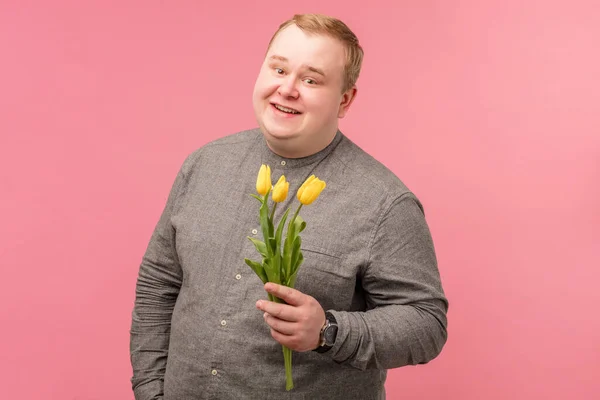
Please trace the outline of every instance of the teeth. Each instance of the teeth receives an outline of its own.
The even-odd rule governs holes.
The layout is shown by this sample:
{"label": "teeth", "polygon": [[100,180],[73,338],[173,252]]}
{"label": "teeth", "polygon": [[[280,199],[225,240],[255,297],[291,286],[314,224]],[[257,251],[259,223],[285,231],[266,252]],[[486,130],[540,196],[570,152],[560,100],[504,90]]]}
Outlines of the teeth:
{"label": "teeth", "polygon": [[300,113],[296,111],[292,109],[291,109],[275,104],[274,106],[279,110],[287,113],[298,114]]}

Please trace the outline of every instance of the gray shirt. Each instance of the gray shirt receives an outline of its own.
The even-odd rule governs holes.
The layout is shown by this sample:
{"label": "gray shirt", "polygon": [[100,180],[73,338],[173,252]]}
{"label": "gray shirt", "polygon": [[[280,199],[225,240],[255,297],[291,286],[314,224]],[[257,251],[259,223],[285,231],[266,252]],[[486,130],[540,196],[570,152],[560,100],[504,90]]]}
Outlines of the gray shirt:
{"label": "gray shirt", "polygon": [[[260,131],[255,129],[228,136],[205,145],[187,158],[178,174],[140,266],[131,331],[132,383],[136,399],[180,400],[195,399],[358,399],[385,399],[386,369],[428,362],[439,354],[446,340],[446,315],[448,304],[441,285],[433,244],[420,202],[396,176],[338,131],[332,143],[317,154],[299,159],[285,159],[270,151]],[[298,204],[295,193],[304,180],[312,174],[327,182],[327,187],[313,204],[302,208],[301,215],[308,224],[302,235],[302,248],[305,260],[298,273],[296,289],[313,297],[336,317],[339,328],[334,348],[323,354],[311,352],[293,352],[294,389],[285,392],[285,373],[281,345],[274,340],[255,303],[259,299],[268,299],[262,283],[243,259],[261,260],[247,236],[260,237],[257,200],[252,198],[259,168],[262,163],[270,165],[274,183],[283,173],[290,182],[288,199],[277,207],[276,222],[288,207],[294,212]]]}

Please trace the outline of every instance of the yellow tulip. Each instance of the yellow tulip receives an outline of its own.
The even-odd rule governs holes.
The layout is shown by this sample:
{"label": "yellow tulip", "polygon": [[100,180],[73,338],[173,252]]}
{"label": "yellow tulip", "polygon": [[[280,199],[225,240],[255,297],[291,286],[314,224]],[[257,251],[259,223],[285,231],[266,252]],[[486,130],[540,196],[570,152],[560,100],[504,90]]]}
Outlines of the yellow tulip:
{"label": "yellow tulip", "polygon": [[259,173],[257,178],[256,187],[257,192],[262,196],[263,196],[270,190],[272,186],[271,177],[271,171],[268,165],[263,164],[260,168]]}
{"label": "yellow tulip", "polygon": [[272,196],[273,201],[277,203],[283,202],[286,198],[288,194],[289,186],[289,182],[287,182],[285,177],[283,174],[279,179],[275,186],[273,187]]}
{"label": "yellow tulip", "polygon": [[309,205],[317,199],[320,194],[326,186],[325,182],[317,178],[312,174],[302,185],[299,189],[297,193],[297,197],[301,204],[305,205]]}

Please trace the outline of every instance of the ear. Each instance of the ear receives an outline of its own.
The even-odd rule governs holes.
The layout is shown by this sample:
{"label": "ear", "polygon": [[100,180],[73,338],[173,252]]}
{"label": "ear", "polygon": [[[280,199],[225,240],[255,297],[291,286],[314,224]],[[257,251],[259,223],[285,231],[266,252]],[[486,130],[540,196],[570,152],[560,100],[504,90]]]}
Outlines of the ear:
{"label": "ear", "polygon": [[357,87],[355,86],[343,93],[342,96],[338,112],[338,118],[343,118],[347,113],[350,107],[350,106],[356,97],[357,93]]}

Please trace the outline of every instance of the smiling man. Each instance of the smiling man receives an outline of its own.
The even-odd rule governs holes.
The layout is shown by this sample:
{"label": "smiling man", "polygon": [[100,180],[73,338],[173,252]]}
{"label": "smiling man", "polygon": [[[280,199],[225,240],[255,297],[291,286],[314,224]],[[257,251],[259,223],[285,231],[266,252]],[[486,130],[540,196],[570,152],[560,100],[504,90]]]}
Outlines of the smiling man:
{"label": "smiling man", "polygon": [[[131,331],[132,384],[136,399],[384,399],[387,369],[428,362],[439,354],[446,340],[447,301],[442,288],[432,241],[420,201],[395,175],[349,140],[338,128],[338,120],[346,115],[357,94],[356,86],[363,54],[357,39],[344,23],[329,16],[300,14],[282,24],[270,43],[253,92],[253,105],[259,128],[242,132],[211,142],[191,154],[182,165],[140,266]],[[260,232],[255,201],[251,198],[259,165],[270,164],[275,180],[285,173],[292,193],[313,173],[328,183],[315,205],[302,210],[309,225],[302,235],[304,260],[294,289],[262,283],[242,260],[255,257],[255,248],[246,238]],[[281,343],[293,349],[294,389],[286,393]],[[277,221],[285,209],[295,205],[293,194],[278,208]],[[265,290],[287,301],[285,305],[267,301]]]}
{"label": "smiling man", "polygon": [[[292,22],[279,31],[271,43],[258,77],[253,96],[254,109],[260,127],[271,150],[284,157],[299,158],[314,154],[326,147],[333,140],[338,128],[338,118],[344,118],[356,94],[356,87],[346,80],[356,80],[357,76],[346,77],[344,72],[348,58],[346,49],[336,37],[304,31]],[[354,52],[360,55],[358,47]],[[353,62],[360,63],[360,59]]]}

